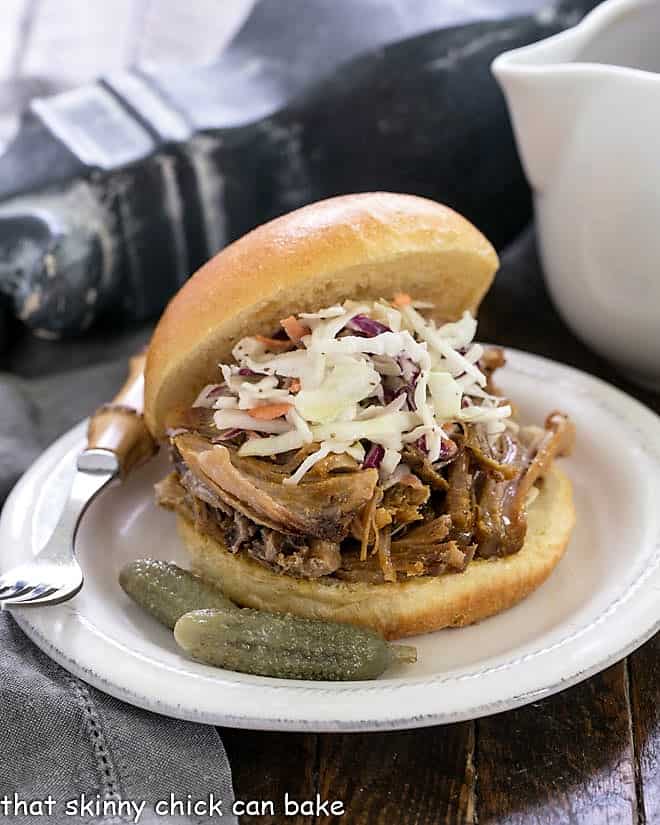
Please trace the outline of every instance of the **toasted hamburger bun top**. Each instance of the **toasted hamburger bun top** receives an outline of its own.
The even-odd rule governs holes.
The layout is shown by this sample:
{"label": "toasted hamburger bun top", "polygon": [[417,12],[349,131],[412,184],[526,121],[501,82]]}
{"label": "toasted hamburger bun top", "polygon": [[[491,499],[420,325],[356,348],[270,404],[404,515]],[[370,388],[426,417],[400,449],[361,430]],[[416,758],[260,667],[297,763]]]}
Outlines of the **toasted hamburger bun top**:
{"label": "toasted hamburger bun top", "polygon": [[191,405],[203,385],[219,380],[218,363],[229,361],[234,344],[244,335],[270,334],[284,317],[351,299],[388,298],[401,291],[434,303],[433,316],[454,321],[465,310],[475,311],[490,285],[498,265],[496,252],[484,236],[467,220],[449,208],[426,199],[408,195],[385,193],[369,193],[338,197],[312,204],[262,225],[217,254],[186,283],[169,304],[155,330],[148,353],[145,375],[145,418],[150,431],[158,438],[163,436],[169,411]]}

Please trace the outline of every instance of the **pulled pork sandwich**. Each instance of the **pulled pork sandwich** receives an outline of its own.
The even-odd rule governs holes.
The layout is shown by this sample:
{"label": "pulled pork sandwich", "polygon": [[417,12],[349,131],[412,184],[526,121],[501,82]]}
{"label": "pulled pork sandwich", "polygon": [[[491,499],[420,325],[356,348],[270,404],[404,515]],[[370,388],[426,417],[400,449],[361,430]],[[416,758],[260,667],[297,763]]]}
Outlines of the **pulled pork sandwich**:
{"label": "pulled pork sandwich", "polygon": [[499,264],[495,251],[475,227],[447,207],[417,197],[376,193],[341,197],[311,205],[262,226],[222,251],[196,274],[170,303],[154,334],[147,360],[145,413],[152,434],[170,443],[173,471],[156,487],[159,503],[177,512],[179,529],[197,572],[220,587],[238,605],[368,626],[391,638],[471,623],[513,605],[541,584],[561,558],[574,522],[571,486],[552,460],[569,449],[574,428],[564,415],[552,411],[543,427],[522,425],[493,383],[493,374],[505,361],[501,350],[475,344],[475,312]]}

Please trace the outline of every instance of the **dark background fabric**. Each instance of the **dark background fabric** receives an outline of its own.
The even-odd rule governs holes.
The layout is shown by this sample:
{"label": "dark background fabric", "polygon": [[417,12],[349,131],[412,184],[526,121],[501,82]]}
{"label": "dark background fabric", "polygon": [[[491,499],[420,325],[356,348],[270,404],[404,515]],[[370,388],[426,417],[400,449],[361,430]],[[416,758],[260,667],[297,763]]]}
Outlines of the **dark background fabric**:
{"label": "dark background fabric", "polygon": [[461,3],[459,16],[452,3],[405,0],[258,0],[245,24],[227,49],[211,65],[170,71],[127,71],[30,104],[15,138],[0,157],[0,294],[4,296],[4,316],[48,339],[78,335],[103,322],[116,325],[154,319],[188,276],[221,248],[259,224],[305,204],[334,195],[386,189],[424,195],[448,204],[474,222],[499,249],[511,241],[531,219],[531,197],[517,153],[504,98],[489,66],[501,51],[520,47],[573,26],[599,0],[558,0],[538,13],[452,25],[480,14],[491,17],[523,10],[518,0],[499,0],[498,4]]}

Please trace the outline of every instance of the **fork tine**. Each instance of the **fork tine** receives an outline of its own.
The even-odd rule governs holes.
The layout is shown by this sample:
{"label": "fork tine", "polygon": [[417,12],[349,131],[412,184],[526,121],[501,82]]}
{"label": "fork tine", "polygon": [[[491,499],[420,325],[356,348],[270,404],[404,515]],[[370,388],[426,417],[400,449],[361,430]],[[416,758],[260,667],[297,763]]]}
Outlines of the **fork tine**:
{"label": "fork tine", "polygon": [[10,608],[15,607],[29,609],[33,607],[39,607],[59,604],[72,598],[78,593],[83,584],[73,590],[69,590],[65,588],[60,588],[54,589],[32,599],[4,602],[0,602],[0,605]]}
{"label": "fork tine", "polygon": [[45,583],[42,583],[35,587],[31,594],[29,594],[30,599],[41,597],[47,594],[49,594],[57,590],[57,587],[53,585]]}
{"label": "fork tine", "polygon": [[9,590],[15,590],[20,586],[24,586],[26,583],[20,580],[17,583],[15,579],[5,584],[3,582],[8,580],[4,577],[0,581],[0,594]]}
{"label": "fork tine", "polygon": [[8,601],[4,601],[4,606],[7,607],[35,602],[41,599],[45,599],[50,596],[59,589],[45,584],[40,584],[23,595],[16,597],[11,597]]}
{"label": "fork tine", "polygon": [[30,585],[28,585],[24,582],[19,582],[8,594],[0,596],[0,606],[6,605],[6,599],[13,599],[20,596],[24,595],[32,591],[33,587]]}

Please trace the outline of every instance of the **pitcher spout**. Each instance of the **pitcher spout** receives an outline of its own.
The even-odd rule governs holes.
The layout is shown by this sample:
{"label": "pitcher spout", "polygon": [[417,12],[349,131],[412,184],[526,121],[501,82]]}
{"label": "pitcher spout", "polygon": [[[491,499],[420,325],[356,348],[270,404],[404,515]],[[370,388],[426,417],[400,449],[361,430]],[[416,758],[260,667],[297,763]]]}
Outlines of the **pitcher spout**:
{"label": "pitcher spout", "polygon": [[564,153],[576,134],[576,126],[592,95],[602,100],[611,89],[617,90],[619,81],[639,80],[641,75],[655,86],[660,78],[657,44],[660,33],[660,17],[657,0],[607,0],[589,13],[577,26],[540,42],[502,54],[492,63],[492,70],[506,97],[522,162],[530,182],[536,191],[543,191],[558,171],[558,165]]}
{"label": "pitcher spout", "polygon": [[518,147],[527,178],[536,191],[542,191],[552,178],[566,142],[571,137],[578,114],[591,88],[590,72],[584,72],[584,67],[574,61],[579,51],[581,39],[577,28],[532,45],[502,54],[493,62],[492,71],[505,94]]}

